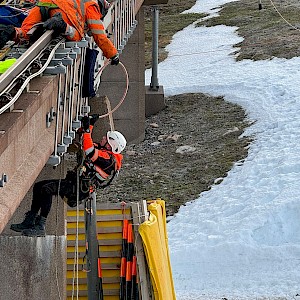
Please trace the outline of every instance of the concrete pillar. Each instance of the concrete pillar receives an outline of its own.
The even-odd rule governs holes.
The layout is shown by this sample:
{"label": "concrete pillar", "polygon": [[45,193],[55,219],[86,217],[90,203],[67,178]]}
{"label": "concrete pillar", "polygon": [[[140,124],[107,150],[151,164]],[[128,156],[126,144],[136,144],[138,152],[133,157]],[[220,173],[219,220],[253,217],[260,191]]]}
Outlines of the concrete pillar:
{"label": "concrete pillar", "polygon": [[22,236],[8,236],[0,235],[1,250],[0,261],[0,300],[14,300],[18,299],[27,300],[66,300],[66,294],[65,288],[66,280],[66,266],[65,262],[66,258],[65,252],[66,246],[66,241],[65,237],[59,237],[51,236],[35,238],[30,238]]}
{"label": "concrete pillar", "polygon": [[[115,129],[123,133],[130,143],[136,143],[141,141],[144,139],[145,119],[145,78],[144,73],[145,69],[144,64],[144,13],[142,7],[137,14],[138,25],[129,39],[123,51],[120,55],[120,60],[125,66],[128,72],[129,78],[129,89],[126,97],[120,108],[113,114]],[[108,96],[111,103],[112,109],[116,106],[122,97],[126,86],[125,75],[121,66],[114,66],[108,65],[104,70],[101,79],[100,89],[96,92],[98,96]],[[94,131],[93,136],[95,140],[101,139],[103,132]],[[96,101],[91,101],[91,108],[92,112],[98,112],[97,104],[93,103]]]}
{"label": "concrete pillar", "polygon": [[[51,210],[46,223],[46,235],[65,235],[66,204],[64,202],[60,197],[53,197],[53,201]],[[29,191],[26,195],[11,219],[3,231],[1,235],[18,236],[21,234],[10,230],[10,225],[13,223],[18,223],[24,219],[24,214],[30,210],[32,198],[32,194],[33,184]],[[64,164],[53,170],[53,167],[46,165],[40,174],[35,182],[48,179],[59,179],[65,177],[65,166]]]}
{"label": "concrete pillar", "polygon": [[[19,299],[26,300],[66,300],[66,251],[67,247],[66,233],[66,205],[60,197],[53,197],[53,201],[52,208],[46,222],[46,237],[26,237],[9,229],[12,223],[19,223],[24,219],[24,215],[26,211],[30,210],[32,195],[32,186],[7,225],[0,236],[0,288],[1,292],[0,299],[11,300]],[[55,169],[51,166],[46,165],[36,180],[37,181],[54,178],[58,179],[65,176],[65,165],[59,166]]]}

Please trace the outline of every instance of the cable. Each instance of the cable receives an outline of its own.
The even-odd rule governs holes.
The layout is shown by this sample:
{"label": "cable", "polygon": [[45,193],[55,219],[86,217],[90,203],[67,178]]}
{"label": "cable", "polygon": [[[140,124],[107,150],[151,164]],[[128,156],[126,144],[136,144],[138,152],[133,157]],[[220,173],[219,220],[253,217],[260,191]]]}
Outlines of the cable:
{"label": "cable", "polygon": [[290,26],[294,29],[298,31],[300,31],[300,29],[291,24],[289,21],[287,21],[279,11],[272,0],[270,0],[270,2],[274,8],[275,10],[284,21]]}
{"label": "cable", "polygon": [[[109,116],[111,114],[112,114],[120,107],[124,100],[127,94],[129,85],[129,78],[128,73],[126,68],[122,62],[119,62],[119,63],[122,67],[125,75],[126,77],[126,87],[122,97],[121,98],[118,104],[109,112],[105,114],[99,116],[99,119],[102,118]],[[102,68],[99,70],[96,76],[96,77],[106,68],[110,61],[106,61]]]}

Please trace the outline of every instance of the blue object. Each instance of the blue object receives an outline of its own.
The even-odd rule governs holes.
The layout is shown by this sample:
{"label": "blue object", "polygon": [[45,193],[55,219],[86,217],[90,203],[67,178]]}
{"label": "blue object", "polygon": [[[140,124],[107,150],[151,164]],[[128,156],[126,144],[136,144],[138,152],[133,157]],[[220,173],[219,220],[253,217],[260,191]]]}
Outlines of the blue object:
{"label": "blue object", "polygon": [[0,5],[0,24],[7,25],[12,25],[15,27],[21,27],[21,25],[23,21],[27,16],[27,14],[26,13],[14,8],[14,7],[4,5]]}
{"label": "blue object", "polygon": [[82,96],[83,97],[93,97],[97,94],[96,93],[94,89],[94,75],[95,65],[97,57],[99,51],[98,51],[94,49],[87,48],[86,51],[85,62],[83,79]]}

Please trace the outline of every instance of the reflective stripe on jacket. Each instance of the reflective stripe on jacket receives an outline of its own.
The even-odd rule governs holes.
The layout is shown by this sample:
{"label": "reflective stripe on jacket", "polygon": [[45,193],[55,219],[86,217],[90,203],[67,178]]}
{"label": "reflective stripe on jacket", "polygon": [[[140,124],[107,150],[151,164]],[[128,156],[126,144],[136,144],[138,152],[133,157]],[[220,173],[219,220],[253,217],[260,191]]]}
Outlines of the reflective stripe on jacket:
{"label": "reflective stripe on jacket", "polygon": [[113,44],[109,39],[107,36],[103,22],[101,20],[102,16],[99,5],[98,4],[96,0],[91,0],[86,2],[85,3],[85,21],[87,25],[91,32],[95,42],[102,51],[104,56],[107,58],[111,58],[117,54],[117,50]]}

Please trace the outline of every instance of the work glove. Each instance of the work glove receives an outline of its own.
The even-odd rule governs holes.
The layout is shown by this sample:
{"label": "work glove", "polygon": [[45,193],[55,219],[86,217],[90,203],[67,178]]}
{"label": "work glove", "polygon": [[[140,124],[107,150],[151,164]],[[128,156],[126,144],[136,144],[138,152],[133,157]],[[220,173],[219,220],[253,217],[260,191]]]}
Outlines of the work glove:
{"label": "work glove", "polygon": [[90,125],[93,125],[94,126],[96,122],[99,118],[100,115],[98,114],[93,114],[92,116],[91,114],[90,121]]}
{"label": "work glove", "polygon": [[4,47],[7,42],[14,39],[15,35],[15,29],[13,25],[6,25],[0,24],[0,49]]}
{"label": "work glove", "polygon": [[89,116],[84,116],[81,121],[83,130],[86,132],[90,132],[89,129],[90,124],[90,120]]}
{"label": "work glove", "polygon": [[118,65],[119,63],[119,54],[117,54],[111,58],[111,65]]}
{"label": "work glove", "polygon": [[53,30],[57,33],[65,33],[66,31],[67,25],[63,19],[62,16],[62,14],[60,12],[55,14],[51,18],[45,21],[43,27],[48,30]]}

